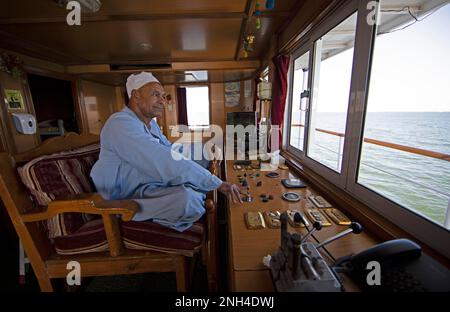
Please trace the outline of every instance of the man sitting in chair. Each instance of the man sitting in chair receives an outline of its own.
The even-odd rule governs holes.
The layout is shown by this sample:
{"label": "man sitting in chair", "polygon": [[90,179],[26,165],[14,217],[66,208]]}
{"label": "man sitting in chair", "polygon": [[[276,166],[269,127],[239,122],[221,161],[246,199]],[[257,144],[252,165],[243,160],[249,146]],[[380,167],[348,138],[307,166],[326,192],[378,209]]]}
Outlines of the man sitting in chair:
{"label": "man sitting in chair", "polygon": [[217,189],[235,202],[241,200],[238,186],[222,181],[197,163],[183,156],[171,148],[171,144],[162,133],[154,118],[162,115],[165,103],[165,91],[157,79],[151,73],[143,72],[139,74],[129,76],[126,85],[128,95],[130,100],[128,106],[121,111],[112,115],[105,124],[101,132],[100,139],[101,148],[99,159],[92,168],[91,175],[98,192],[106,199],[133,199],[138,203],[141,209],[132,219],[136,221],[152,220],[157,223],[183,232],[203,215],[205,211],[204,204],[206,192]]}

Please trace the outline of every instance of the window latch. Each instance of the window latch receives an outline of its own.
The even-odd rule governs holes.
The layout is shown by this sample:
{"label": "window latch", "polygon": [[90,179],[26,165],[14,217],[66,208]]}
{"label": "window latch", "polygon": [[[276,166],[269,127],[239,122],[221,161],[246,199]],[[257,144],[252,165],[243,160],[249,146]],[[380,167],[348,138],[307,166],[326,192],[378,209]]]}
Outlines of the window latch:
{"label": "window latch", "polygon": [[305,99],[309,99],[310,95],[310,91],[306,90],[300,94],[300,111],[302,111],[306,112],[308,109],[308,101]]}
{"label": "window latch", "polygon": [[300,99],[307,98],[311,97],[310,96],[310,91],[306,90],[304,91],[300,94]]}

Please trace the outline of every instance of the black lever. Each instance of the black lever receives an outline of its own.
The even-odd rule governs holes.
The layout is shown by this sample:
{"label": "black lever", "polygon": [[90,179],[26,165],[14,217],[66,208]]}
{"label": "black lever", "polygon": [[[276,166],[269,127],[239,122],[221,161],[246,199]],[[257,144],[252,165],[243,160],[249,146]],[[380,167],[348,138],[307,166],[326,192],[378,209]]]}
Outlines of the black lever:
{"label": "black lever", "polygon": [[296,223],[300,223],[300,222],[306,226],[306,221],[301,213],[297,212],[294,215],[294,222]]}
{"label": "black lever", "polygon": [[290,236],[288,232],[288,216],[286,212],[284,212],[280,215],[281,231],[281,242],[280,246],[281,248],[285,253],[286,255],[288,252],[288,247]]}
{"label": "black lever", "polygon": [[[315,221],[313,224],[313,228],[310,230],[308,232],[303,238],[301,242],[302,243],[303,243],[316,231],[320,231],[322,228],[322,223],[319,221]],[[306,228],[306,224],[304,222],[305,226]]]}
{"label": "black lever", "polygon": [[315,247],[318,249],[338,239],[351,233],[358,234],[360,234],[361,233],[363,229],[361,225],[360,224],[356,222],[352,222],[348,229],[341,232],[329,238],[321,243],[320,243]]}

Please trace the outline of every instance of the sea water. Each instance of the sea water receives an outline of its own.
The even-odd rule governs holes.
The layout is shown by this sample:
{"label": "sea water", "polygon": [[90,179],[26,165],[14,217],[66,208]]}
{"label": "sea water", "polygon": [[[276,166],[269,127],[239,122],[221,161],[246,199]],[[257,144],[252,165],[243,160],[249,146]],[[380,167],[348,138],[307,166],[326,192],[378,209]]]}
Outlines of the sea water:
{"label": "sea water", "polygon": [[[438,223],[443,224],[450,197],[450,162],[443,160],[415,154],[365,142],[363,145],[359,165],[357,182],[383,196],[401,205],[427,217]],[[370,112],[366,114],[364,137],[377,140],[446,154],[450,154],[450,112]],[[316,131],[313,145],[308,149],[308,156],[336,171],[340,171],[339,164],[339,145],[340,137]],[[346,121],[345,113],[320,113],[316,113],[315,128],[337,132],[344,133]],[[291,144],[297,142],[299,138],[298,133],[291,136]]]}

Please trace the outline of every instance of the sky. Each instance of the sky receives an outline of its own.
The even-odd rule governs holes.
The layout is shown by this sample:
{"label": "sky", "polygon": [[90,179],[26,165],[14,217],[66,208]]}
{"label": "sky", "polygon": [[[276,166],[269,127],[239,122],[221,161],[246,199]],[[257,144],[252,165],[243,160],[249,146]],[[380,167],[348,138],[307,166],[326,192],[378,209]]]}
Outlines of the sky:
{"label": "sky", "polygon": [[198,87],[194,87],[186,87],[187,109],[188,120],[190,124],[199,125],[207,125],[210,123],[209,116],[209,92],[207,86]]}
{"label": "sky", "polygon": [[[403,30],[382,35],[377,37],[373,62],[368,107],[368,112],[435,112],[450,111],[450,3],[426,18]],[[343,112],[347,111],[353,48],[322,62],[321,67],[320,89],[319,98],[318,112]]]}

